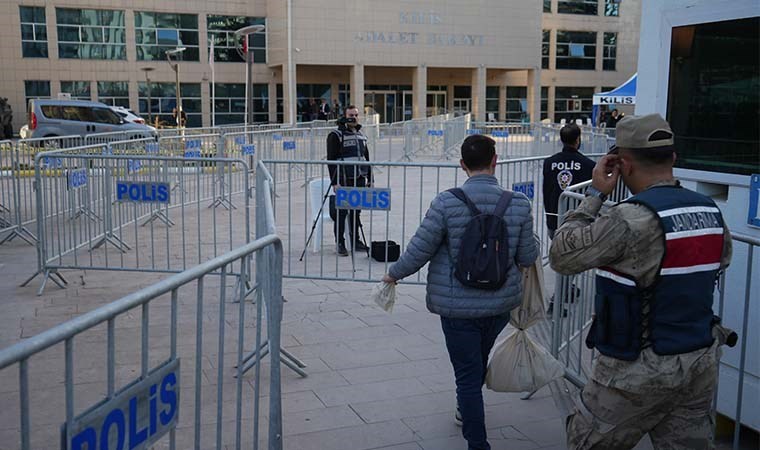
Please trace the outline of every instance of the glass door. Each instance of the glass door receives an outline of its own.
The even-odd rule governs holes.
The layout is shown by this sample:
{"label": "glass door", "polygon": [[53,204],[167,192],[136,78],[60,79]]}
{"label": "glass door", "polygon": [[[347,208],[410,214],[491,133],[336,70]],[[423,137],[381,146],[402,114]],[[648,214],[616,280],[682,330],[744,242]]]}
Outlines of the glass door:
{"label": "glass door", "polygon": [[446,111],[446,92],[440,92],[434,91],[427,93],[427,116],[430,116],[444,114]]}

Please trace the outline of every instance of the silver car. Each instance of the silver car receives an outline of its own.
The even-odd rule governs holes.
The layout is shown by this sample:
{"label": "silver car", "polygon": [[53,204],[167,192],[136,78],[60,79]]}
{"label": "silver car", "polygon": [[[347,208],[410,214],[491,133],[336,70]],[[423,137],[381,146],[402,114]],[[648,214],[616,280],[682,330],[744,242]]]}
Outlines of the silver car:
{"label": "silver car", "polygon": [[155,137],[155,131],[150,127],[142,124],[126,121],[108,106],[102,103],[90,101],[39,99],[30,100],[28,130],[31,138],[37,138],[74,135],[85,136],[90,134],[125,131],[134,132],[131,137]]}

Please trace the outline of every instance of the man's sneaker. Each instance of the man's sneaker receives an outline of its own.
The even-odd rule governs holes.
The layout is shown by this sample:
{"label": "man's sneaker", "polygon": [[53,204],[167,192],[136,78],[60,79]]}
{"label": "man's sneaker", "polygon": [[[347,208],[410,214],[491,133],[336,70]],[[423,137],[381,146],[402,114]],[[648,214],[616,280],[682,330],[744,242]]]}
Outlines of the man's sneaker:
{"label": "man's sneaker", "polygon": [[360,241],[356,241],[354,244],[353,248],[355,251],[364,252],[368,251],[369,249],[369,247],[362,242]]}
{"label": "man's sneaker", "polygon": [[459,408],[458,405],[455,412],[455,416],[454,420],[456,425],[460,427],[464,426],[463,425],[463,423],[461,413]]}
{"label": "man's sneaker", "polygon": [[336,249],[336,253],[340,256],[348,256],[348,252],[345,246],[346,245],[342,243],[338,243]]}

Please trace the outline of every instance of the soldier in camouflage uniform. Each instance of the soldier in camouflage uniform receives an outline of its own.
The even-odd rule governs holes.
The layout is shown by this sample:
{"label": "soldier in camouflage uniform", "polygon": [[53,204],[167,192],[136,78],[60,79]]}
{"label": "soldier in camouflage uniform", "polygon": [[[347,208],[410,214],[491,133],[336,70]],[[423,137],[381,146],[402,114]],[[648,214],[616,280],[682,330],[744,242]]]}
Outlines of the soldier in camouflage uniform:
{"label": "soldier in camouflage uniform", "polygon": [[[717,274],[728,266],[731,256],[731,237],[719,210],[709,198],[680,187],[671,172],[675,157],[672,131],[661,115],[624,118],[617,126],[617,147],[596,164],[586,199],[566,216],[552,243],[549,260],[553,269],[567,275],[597,268],[594,322],[587,336],[587,345],[599,352],[590,380],[575,401],[576,407],[566,421],[569,449],[631,449],[648,433],[656,449],[711,449],[713,423],[711,407],[716,386],[720,346],[730,340],[732,332],[722,327],[712,313],[713,288]],[[620,176],[635,197],[600,214],[602,204],[613,190]]]}

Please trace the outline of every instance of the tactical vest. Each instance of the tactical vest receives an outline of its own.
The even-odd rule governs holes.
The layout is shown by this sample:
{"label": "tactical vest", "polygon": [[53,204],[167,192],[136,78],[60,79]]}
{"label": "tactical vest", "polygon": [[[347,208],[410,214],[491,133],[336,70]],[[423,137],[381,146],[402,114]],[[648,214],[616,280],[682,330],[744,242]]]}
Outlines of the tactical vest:
{"label": "tactical vest", "polygon": [[682,354],[713,345],[712,326],[714,322],[712,307],[715,282],[719,271],[723,248],[724,223],[721,213],[712,200],[698,193],[677,186],[659,186],[642,192],[626,201],[647,207],[658,216],[664,235],[664,253],[655,283],[646,289],[638,287],[636,281],[630,276],[607,267],[597,269],[596,283],[595,318],[586,340],[587,346],[616,359],[632,361],[637,359],[641,350],[651,345],[657,355]]}
{"label": "tactical vest", "polygon": [[[339,128],[331,132],[337,134],[341,144],[341,151],[338,159],[342,161],[366,161],[367,147],[367,137],[360,132],[349,132],[344,129]],[[369,165],[360,165],[352,166],[343,164],[340,168],[340,174],[341,180],[349,179],[353,180],[359,177],[367,177],[369,173]]]}

